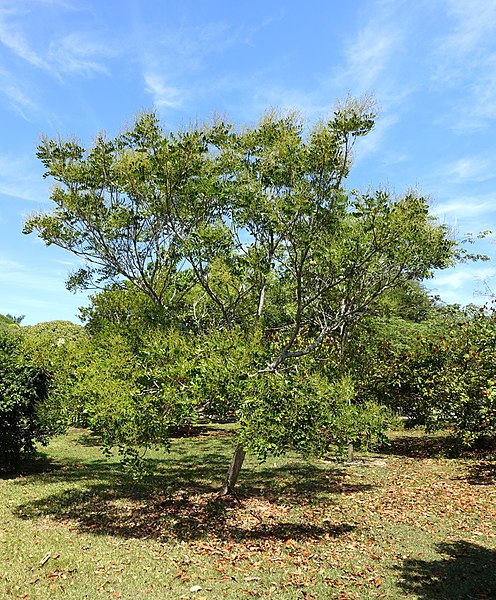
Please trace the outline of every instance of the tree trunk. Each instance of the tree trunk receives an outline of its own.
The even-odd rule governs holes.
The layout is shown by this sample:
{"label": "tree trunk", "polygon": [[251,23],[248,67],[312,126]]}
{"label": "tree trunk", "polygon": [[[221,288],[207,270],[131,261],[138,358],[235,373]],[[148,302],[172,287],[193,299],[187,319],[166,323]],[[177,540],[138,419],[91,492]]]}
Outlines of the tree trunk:
{"label": "tree trunk", "polygon": [[350,440],[348,443],[347,450],[348,448],[348,462],[351,463],[354,461],[354,446],[352,441]]}
{"label": "tree trunk", "polygon": [[235,450],[226,477],[220,490],[218,495],[227,495],[233,492],[243,463],[246,455],[245,451],[241,445],[238,445]]}

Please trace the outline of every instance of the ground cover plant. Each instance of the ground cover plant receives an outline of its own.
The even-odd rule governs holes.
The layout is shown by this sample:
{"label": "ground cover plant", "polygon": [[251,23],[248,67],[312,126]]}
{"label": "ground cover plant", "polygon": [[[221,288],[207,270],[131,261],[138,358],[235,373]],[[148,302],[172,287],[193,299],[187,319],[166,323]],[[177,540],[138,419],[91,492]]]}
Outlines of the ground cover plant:
{"label": "ground cover plant", "polygon": [[478,453],[449,458],[449,439],[441,434],[429,436],[414,430],[392,433],[390,447],[380,453],[360,456],[354,464],[345,465],[332,460],[307,462],[292,456],[251,463],[241,476],[237,496],[219,497],[215,489],[229,455],[232,426],[198,427],[188,436],[172,440],[171,453],[154,453],[155,475],[138,483],[126,478],[119,461],[102,457],[96,439],[85,430],[75,429],[51,442],[42,458],[24,466],[21,475],[0,478],[0,599],[165,598],[322,598],[357,599],[368,598],[487,599],[496,597],[496,461],[494,455]]}

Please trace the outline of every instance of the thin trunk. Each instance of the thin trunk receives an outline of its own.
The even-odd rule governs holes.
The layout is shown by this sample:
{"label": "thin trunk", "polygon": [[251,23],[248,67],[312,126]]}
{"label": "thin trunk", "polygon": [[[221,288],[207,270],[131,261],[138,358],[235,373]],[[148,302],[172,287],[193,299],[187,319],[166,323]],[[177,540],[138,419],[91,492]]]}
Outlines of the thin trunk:
{"label": "thin trunk", "polygon": [[350,463],[354,462],[354,445],[352,441],[351,440],[347,442],[349,443],[348,444],[347,448],[348,452],[348,462]]}
{"label": "thin trunk", "polygon": [[226,477],[220,490],[218,494],[223,496],[228,494],[233,493],[239,474],[246,455],[245,451],[241,445],[238,445],[235,450]]}

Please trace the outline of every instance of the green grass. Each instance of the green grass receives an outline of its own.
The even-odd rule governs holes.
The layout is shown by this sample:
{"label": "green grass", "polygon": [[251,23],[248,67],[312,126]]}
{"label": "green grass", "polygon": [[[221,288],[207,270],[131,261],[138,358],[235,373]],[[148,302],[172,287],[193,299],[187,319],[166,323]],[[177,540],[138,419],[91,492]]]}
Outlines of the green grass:
{"label": "green grass", "polygon": [[103,457],[91,436],[79,429],[52,441],[43,458],[28,467],[22,475],[0,479],[0,598],[91,600],[101,598],[157,599],[204,598],[357,599],[380,598],[485,599],[496,598],[496,461],[485,455],[470,455],[455,459],[446,457],[444,437],[427,437],[416,432],[396,434],[387,453],[366,456],[349,467],[325,461],[307,462],[295,458],[271,459],[261,465],[249,458],[240,475],[238,498],[218,498],[216,492],[230,458],[232,432],[221,427],[201,429],[195,436],[174,440],[171,452],[153,454],[157,475],[139,484],[128,479],[117,462]]}

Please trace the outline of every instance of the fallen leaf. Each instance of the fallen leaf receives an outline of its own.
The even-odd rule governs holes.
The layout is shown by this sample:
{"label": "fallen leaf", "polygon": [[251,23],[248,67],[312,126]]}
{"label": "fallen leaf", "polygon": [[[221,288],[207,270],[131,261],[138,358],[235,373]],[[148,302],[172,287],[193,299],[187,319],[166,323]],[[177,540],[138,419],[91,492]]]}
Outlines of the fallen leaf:
{"label": "fallen leaf", "polygon": [[51,552],[47,553],[39,563],[38,566],[38,568],[41,568],[51,557]]}

